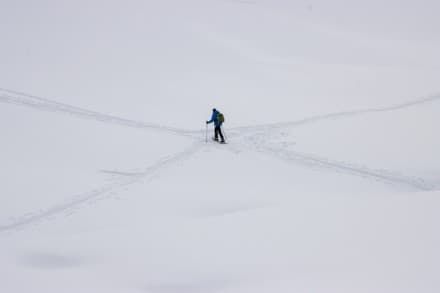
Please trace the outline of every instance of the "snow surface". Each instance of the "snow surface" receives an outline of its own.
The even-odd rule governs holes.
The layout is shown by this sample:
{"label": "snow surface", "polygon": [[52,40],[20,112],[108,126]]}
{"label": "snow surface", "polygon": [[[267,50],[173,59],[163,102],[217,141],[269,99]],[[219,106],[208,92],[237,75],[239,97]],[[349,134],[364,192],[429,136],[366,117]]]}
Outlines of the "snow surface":
{"label": "snow surface", "polygon": [[[440,293],[440,235],[438,231],[440,200],[440,137],[437,132],[440,121],[440,4],[436,1],[261,0],[113,1],[5,1],[0,2],[0,131],[2,139],[0,146],[0,292],[15,293],[42,292],[149,292],[154,293],[333,292]],[[225,113],[228,144],[205,143],[205,123],[213,106]]]}

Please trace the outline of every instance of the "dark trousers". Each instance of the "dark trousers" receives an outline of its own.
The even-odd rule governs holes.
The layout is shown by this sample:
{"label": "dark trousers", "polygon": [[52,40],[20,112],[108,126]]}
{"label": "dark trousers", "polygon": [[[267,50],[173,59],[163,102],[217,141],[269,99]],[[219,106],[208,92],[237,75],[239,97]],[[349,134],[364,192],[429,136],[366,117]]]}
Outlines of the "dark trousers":
{"label": "dark trousers", "polygon": [[221,141],[224,141],[224,139],[220,126],[216,126],[215,129],[215,139],[218,140],[218,135],[220,135],[221,139]]}

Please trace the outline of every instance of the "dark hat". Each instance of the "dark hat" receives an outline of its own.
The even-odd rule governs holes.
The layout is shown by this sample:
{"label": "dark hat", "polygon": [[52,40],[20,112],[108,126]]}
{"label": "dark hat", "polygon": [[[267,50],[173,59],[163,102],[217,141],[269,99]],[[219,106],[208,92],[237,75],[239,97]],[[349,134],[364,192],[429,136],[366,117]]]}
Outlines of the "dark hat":
{"label": "dark hat", "polygon": [[212,110],[213,112],[217,111],[216,108],[213,108]]}

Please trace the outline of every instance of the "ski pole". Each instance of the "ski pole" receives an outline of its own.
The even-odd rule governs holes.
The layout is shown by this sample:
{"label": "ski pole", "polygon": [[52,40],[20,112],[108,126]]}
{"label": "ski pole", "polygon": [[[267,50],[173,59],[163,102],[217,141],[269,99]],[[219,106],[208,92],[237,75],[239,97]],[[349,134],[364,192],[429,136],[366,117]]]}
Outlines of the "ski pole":
{"label": "ski pole", "polygon": [[208,141],[208,124],[206,124],[205,138],[205,142],[207,145]]}
{"label": "ski pole", "polygon": [[223,127],[222,125],[221,128],[221,129],[224,137],[227,142],[228,140],[228,139]]}

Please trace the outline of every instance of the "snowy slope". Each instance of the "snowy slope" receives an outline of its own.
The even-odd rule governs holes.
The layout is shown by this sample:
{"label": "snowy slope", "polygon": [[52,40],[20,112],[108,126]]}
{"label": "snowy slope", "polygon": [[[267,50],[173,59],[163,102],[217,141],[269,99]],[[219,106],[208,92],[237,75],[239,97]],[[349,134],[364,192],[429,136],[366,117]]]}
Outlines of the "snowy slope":
{"label": "snowy slope", "polygon": [[[0,49],[0,132],[3,138],[0,147],[0,260],[0,292],[156,292],[161,293],[250,292],[439,292],[439,246],[440,164],[439,157],[440,77],[438,3],[430,1],[281,1],[120,1],[64,2],[44,0],[33,3],[6,0],[0,4],[2,45]],[[227,146],[205,141],[205,123],[214,105],[226,114]]]}

